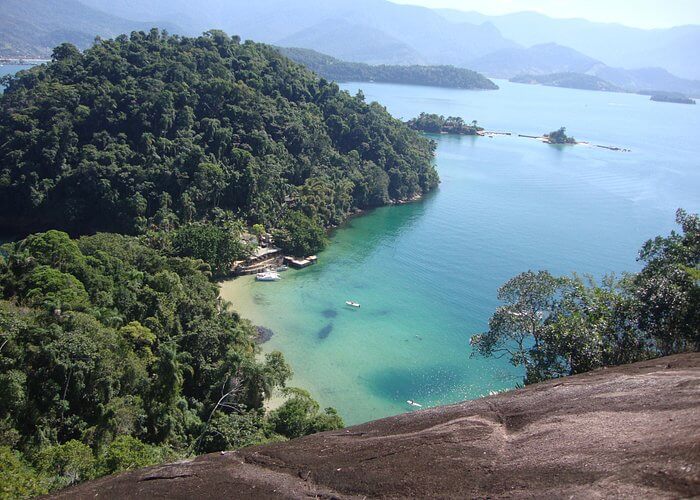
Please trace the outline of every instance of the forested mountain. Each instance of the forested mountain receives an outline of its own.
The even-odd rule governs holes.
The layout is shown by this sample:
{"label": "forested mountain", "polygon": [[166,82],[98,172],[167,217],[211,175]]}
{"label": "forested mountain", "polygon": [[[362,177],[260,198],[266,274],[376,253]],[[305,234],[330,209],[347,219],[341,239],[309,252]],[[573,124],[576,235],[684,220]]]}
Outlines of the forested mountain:
{"label": "forested mountain", "polygon": [[469,12],[447,9],[438,11],[448,20],[457,23],[492,23],[507,38],[528,47],[534,45],[552,42],[567,46],[602,61],[608,65],[631,69],[658,66],[686,79],[700,79],[700,54],[697,49],[700,44],[700,26],[691,25],[662,29],[645,30],[611,23],[598,23],[580,19],[558,19],[532,12],[523,12],[498,16],[488,16],[475,12]]}
{"label": "forested mountain", "polygon": [[[124,19],[89,7],[76,0],[0,0],[0,57],[47,57],[53,48],[61,43],[69,41],[81,48],[87,48],[92,44],[96,36],[111,37],[121,33],[151,28],[151,24]],[[173,23],[159,23],[161,27],[178,30]],[[157,21],[154,17],[144,21]]]}
{"label": "forested mountain", "polygon": [[438,180],[432,161],[434,145],[392,117],[380,104],[366,104],[361,96],[353,97],[279,54],[274,48],[229,37],[222,32],[211,32],[200,38],[180,38],[153,30],[102,42],[83,53],[68,44],[54,50],[54,62],[11,77],[0,103],[0,228],[24,232],[58,227],[77,233],[98,231],[141,232],[154,225],[165,229],[198,220],[211,220],[223,212],[275,228],[292,208],[317,225],[326,226],[340,223],[352,207],[368,207],[415,196],[436,187]]}
{"label": "forested mountain", "polygon": [[287,57],[303,65],[325,78],[336,81],[369,81],[445,87],[467,89],[495,90],[499,87],[482,75],[473,71],[452,66],[426,66],[370,65],[362,63],[354,63],[342,61],[330,56],[308,49],[279,47],[278,50]]}

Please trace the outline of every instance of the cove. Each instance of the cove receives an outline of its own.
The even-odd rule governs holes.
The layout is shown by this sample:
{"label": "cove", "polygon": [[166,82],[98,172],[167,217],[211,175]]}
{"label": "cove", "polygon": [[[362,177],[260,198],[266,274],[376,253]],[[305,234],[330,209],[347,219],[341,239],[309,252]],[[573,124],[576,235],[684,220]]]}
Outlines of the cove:
{"label": "cove", "polygon": [[[406,400],[418,401],[425,407],[469,399],[516,386],[523,374],[504,360],[470,357],[469,336],[487,329],[488,318],[497,306],[497,288],[512,276],[529,269],[548,269],[556,274],[589,273],[596,277],[640,269],[635,257],[644,240],[673,230],[675,209],[682,207],[697,213],[700,205],[700,145],[696,136],[700,126],[699,107],[651,102],[644,96],[530,86],[498,81],[501,91],[475,92],[434,88],[367,83],[343,85],[353,93],[361,87],[367,99],[383,103],[393,115],[407,120],[423,111],[478,120],[487,129],[536,135],[564,126],[578,139],[630,148],[630,154],[577,146],[557,147],[518,137],[434,137],[438,144],[436,163],[442,182],[440,188],[418,203],[376,209],[335,231],[328,249],[319,255],[319,264],[303,270],[285,272],[280,283],[257,283],[248,277],[222,283],[222,295],[246,318],[275,332],[263,350],[281,350],[294,369],[293,385],[309,389],[322,406],[335,406],[349,425],[411,410]],[[363,304],[360,310],[344,306],[347,299]]]}

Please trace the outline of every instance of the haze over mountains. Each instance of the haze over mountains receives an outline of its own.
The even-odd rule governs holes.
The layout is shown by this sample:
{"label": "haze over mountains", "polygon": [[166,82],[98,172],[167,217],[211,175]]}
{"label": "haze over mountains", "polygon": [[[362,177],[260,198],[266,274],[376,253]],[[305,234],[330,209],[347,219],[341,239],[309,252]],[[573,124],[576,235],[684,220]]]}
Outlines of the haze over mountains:
{"label": "haze over mountains", "polygon": [[618,24],[592,22],[582,19],[556,19],[532,12],[524,12],[499,16],[488,16],[475,12],[465,12],[448,9],[438,10],[447,19],[459,23],[491,23],[507,38],[527,47],[534,45],[552,42],[567,46],[612,66],[619,66],[627,69],[654,66],[661,67],[680,77],[700,80],[700,26],[689,25],[663,29],[648,30],[629,27]]}
{"label": "haze over mountains", "polygon": [[69,40],[84,49],[96,35],[109,36],[155,25],[183,35],[195,35],[210,29],[221,29],[241,37],[288,47],[313,49],[346,61],[381,64],[453,65],[477,70],[491,77],[509,78],[523,74],[540,75],[571,73],[594,76],[627,90],[666,90],[700,96],[700,78],[700,25],[657,30],[645,30],[578,19],[563,20],[529,12],[491,17],[476,13],[395,4],[386,0],[261,0],[254,2],[247,0],[153,0],[145,3],[140,0],[0,0],[3,15],[0,21],[0,56],[47,56],[52,45]]}

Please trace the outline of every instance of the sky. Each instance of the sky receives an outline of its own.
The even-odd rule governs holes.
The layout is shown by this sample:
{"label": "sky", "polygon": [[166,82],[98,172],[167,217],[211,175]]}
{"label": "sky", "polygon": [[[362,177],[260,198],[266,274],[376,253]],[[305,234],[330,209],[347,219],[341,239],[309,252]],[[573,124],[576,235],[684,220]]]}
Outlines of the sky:
{"label": "sky", "polygon": [[420,5],[433,8],[451,8],[468,11],[475,11],[490,15],[497,15],[523,11],[534,11],[554,17],[565,18],[577,17],[599,22],[613,22],[641,28],[663,28],[687,24],[700,24],[700,0],[391,0],[397,3]]}

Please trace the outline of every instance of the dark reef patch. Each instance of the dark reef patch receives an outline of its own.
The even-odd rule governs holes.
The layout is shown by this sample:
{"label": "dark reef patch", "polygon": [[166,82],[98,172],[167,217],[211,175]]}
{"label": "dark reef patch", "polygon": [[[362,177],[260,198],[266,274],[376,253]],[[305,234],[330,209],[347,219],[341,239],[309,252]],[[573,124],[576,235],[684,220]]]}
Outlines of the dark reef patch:
{"label": "dark reef patch", "polygon": [[320,329],[317,333],[317,337],[320,339],[326,339],[332,331],[333,329],[333,325],[334,324],[330,323],[329,324]]}
{"label": "dark reef patch", "polygon": [[270,340],[274,334],[272,330],[268,328],[260,326],[256,326],[257,336],[255,340],[257,344],[262,344]]}
{"label": "dark reef patch", "polygon": [[460,383],[458,371],[448,366],[434,366],[417,369],[409,369],[387,368],[376,371],[369,376],[366,384],[375,394],[387,400],[401,402],[411,399],[420,402],[430,401],[441,395],[453,391]]}
{"label": "dark reef patch", "polygon": [[337,310],[328,308],[322,311],[322,313],[321,313],[323,317],[331,319],[336,317],[338,314]]}

